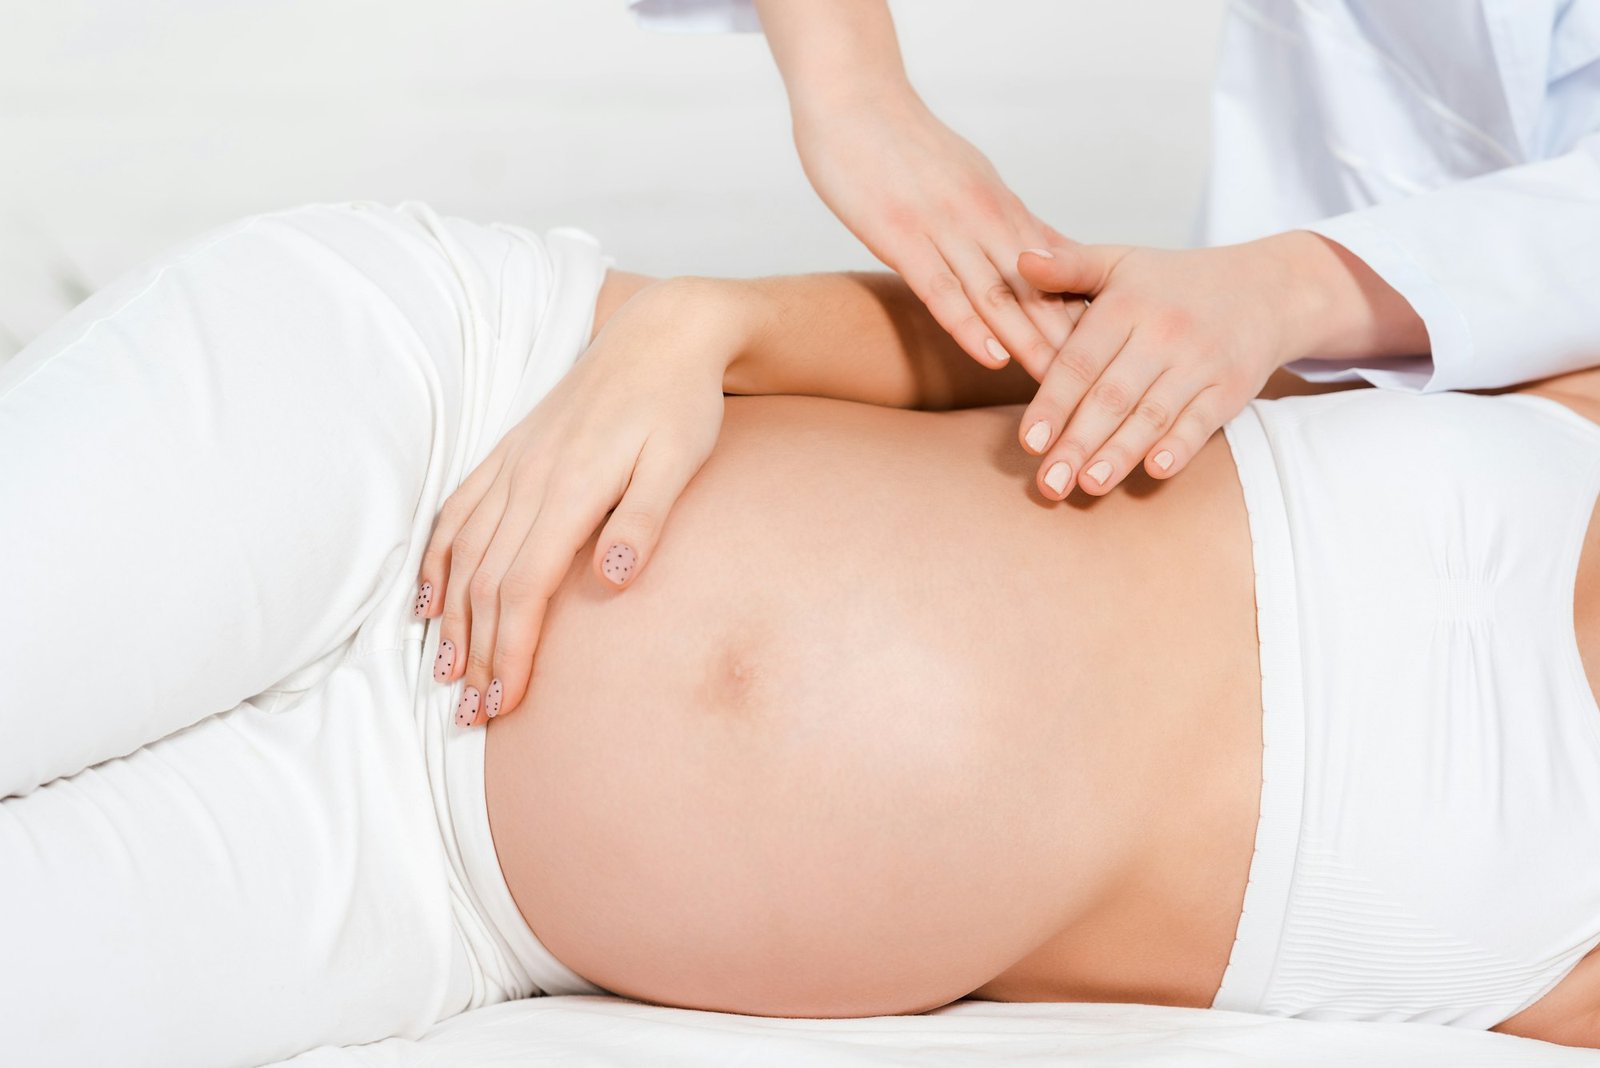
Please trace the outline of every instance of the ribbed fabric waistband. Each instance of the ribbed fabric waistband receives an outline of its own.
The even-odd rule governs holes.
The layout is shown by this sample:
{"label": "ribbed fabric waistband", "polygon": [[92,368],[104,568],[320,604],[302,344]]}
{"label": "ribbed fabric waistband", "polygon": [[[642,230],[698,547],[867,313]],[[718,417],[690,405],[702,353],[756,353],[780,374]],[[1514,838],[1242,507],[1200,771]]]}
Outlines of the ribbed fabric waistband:
{"label": "ribbed fabric waistband", "polygon": [[1263,757],[1259,820],[1243,908],[1227,967],[1212,1008],[1259,1012],[1276,965],[1300,839],[1305,761],[1305,717],[1298,599],[1292,544],[1278,467],[1269,439],[1252,403],[1224,427],[1243,491],[1252,543],[1262,692]]}

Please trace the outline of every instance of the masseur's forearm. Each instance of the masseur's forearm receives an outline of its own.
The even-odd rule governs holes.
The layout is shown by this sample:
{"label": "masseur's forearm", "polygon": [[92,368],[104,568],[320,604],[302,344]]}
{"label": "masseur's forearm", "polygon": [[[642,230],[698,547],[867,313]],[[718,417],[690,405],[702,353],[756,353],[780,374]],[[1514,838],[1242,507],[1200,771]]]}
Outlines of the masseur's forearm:
{"label": "masseur's forearm", "polygon": [[1285,354],[1285,363],[1300,358],[1323,360],[1367,360],[1427,354],[1431,348],[1425,323],[1408,301],[1359,258],[1335,242],[1309,231],[1292,231],[1263,240],[1262,245],[1275,244],[1284,258],[1283,267],[1300,292],[1300,308],[1291,312],[1298,328],[1291,331],[1291,351]]}
{"label": "masseur's forearm", "polygon": [[911,93],[890,12],[885,0],[755,0],[763,30],[788,92],[792,114],[798,123],[856,101]]}

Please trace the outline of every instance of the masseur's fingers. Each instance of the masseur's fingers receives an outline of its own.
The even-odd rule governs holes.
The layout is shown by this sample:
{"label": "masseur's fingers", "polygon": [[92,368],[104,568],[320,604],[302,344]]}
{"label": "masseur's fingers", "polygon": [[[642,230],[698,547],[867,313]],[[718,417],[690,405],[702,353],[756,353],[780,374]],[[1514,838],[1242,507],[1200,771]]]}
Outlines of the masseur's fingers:
{"label": "masseur's fingers", "polygon": [[1076,475],[1077,483],[1092,494],[1102,494],[1114,485],[1113,474],[1126,473],[1129,463],[1117,468],[1114,457],[1099,455],[1112,435],[1130,418],[1168,417],[1156,410],[1140,413],[1141,402],[1162,372],[1161,352],[1140,336],[1142,328],[1136,328],[1085,394],[1069,417],[1057,440],[1040,465],[1038,477],[1042,492],[1054,498],[1064,497],[1071,487],[1061,485],[1058,463]]}
{"label": "masseur's fingers", "polygon": [[[1002,245],[985,244],[984,250],[1016,294],[1024,312],[1051,347],[1053,356],[1065,343],[1084,308],[1083,301],[1075,297],[1067,298],[1041,290],[1026,279],[1020,272],[1018,250],[1043,248],[1056,245],[1071,246],[1077,244],[1031,215],[1018,229],[1015,241]],[[1037,380],[1043,377],[1047,362],[1033,376]]]}
{"label": "masseur's fingers", "polygon": [[[1176,370],[1168,369],[1159,375],[1106,442],[1093,450],[1083,465],[1083,475],[1079,484],[1093,496],[1108,493],[1143,461],[1148,473],[1161,478],[1172,472],[1176,454],[1169,448],[1156,449],[1156,444],[1173,426],[1179,414],[1196,395],[1196,388]],[[1136,351],[1132,340],[1117,364],[1127,361]],[[1073,425],[1069,423],[1067,436],[1074,434]],[[1085,438],[1092,439],[1095,432],[1088,431]]]}
{"label": "masseur's fingers", "polygon": [[1006,278],[1002,269],[976,244],[953,244],[940,249],[944,259],[959,279],[965,296],[1004,351],[1019,362],[1037,380],[1042,377],[1056,351],[1026,313],[1018,296],[1017,285],[1026,293],[1027,287],[1018,274],[1013,282]]}
{"label": "masseur's fingers", "polygon": [[1045,292],[1082,294],[1093,299],[1104,290],[1113,270],[1133,250],[1125,246],[1068,244],[1043,249],[1027,249],[1018,257],[1018,271],[1028,283]]}
{"label": "masseur's fingers", "polygon": [[923,303],[934,318],[967,354],[985,366],[996,369],[1008,364],[1010,356],[972,305],[962,281],[936,247],[924,239],[911,259],[896,266],[913,292]]}
{"label": "masseur's fingers", "polygon": [[1157,441],[1148,458],[1147,469],[1154,478],[1166,478],[1182,470],[1222,425],[1236,413],[1237,404],[1231,404],[1225,386],[1213,385],[1202,390],[1190,401],[1176,420],[1170,432]]}
{"label": "masseur's fingers", "polygon": [[[1034,455],[1043,455],[1060,436],[1069,417],[1128,339],[1132,327],[1127,319],[1117,314],[1115,308],[1097,302],[1088,309],[1065,345],[1047,370],[1034,399],[1025,410],[1019,429],[1019,436],[1025,449]],[[1076,464],[1060,468],[1053,463],[1044,467],[1040,485],[1054,491],[1049,496],[1058,500],[1078,471]]]}

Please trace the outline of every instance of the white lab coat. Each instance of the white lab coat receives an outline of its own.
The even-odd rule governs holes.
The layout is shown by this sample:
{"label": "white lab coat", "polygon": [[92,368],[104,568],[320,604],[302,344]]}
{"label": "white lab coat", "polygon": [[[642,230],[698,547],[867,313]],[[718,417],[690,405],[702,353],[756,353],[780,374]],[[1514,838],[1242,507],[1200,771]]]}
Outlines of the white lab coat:
{"label": "white lab coat", "polygon": [[[1213,100],[1213,158],[1200,234],[1206,244],[1230,243],[1296,228],[1313,230],[1345,246],[1406,297],[1428,326],[1432,358],[1373,361],[1370,366],[1299,360],[1290,369],[1315,382],[1363,378],[1378,386],[1419,391],[1497,387],[1600,364],[1600,0],[1231,0]],[[750,0],[631,0],[641,25],[684,30],[759,30]]]}

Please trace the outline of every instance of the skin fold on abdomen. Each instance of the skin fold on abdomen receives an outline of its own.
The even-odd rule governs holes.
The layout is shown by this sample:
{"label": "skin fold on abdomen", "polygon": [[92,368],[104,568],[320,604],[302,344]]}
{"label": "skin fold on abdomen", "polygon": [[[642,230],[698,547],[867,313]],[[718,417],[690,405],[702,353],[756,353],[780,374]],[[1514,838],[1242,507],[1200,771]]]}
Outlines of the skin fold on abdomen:
{"label": "skin fold on abdomen", "polygon": [[850,1016],[922,1011],[969,994],[1006,999],[1108,998],[1208,1005],[1228,957],[1249,867],[1260,781],[1259,685],[1249,532],[1237,480],[1221,434],[1172,482],[1136,477],[1110,496],[1051,504],[1029,489],[1033,461],[1014,442],[1019,407],[919,414],[809,397],[729,398],[719,446],[672,512],[655,556],[625,592],[605,588],[581,551],[550,609],[528,699],[489,727],[485,780],[495,847],[517,904],[547,948],[581,975],[614,992],[658,1003],[767,1015]]}

